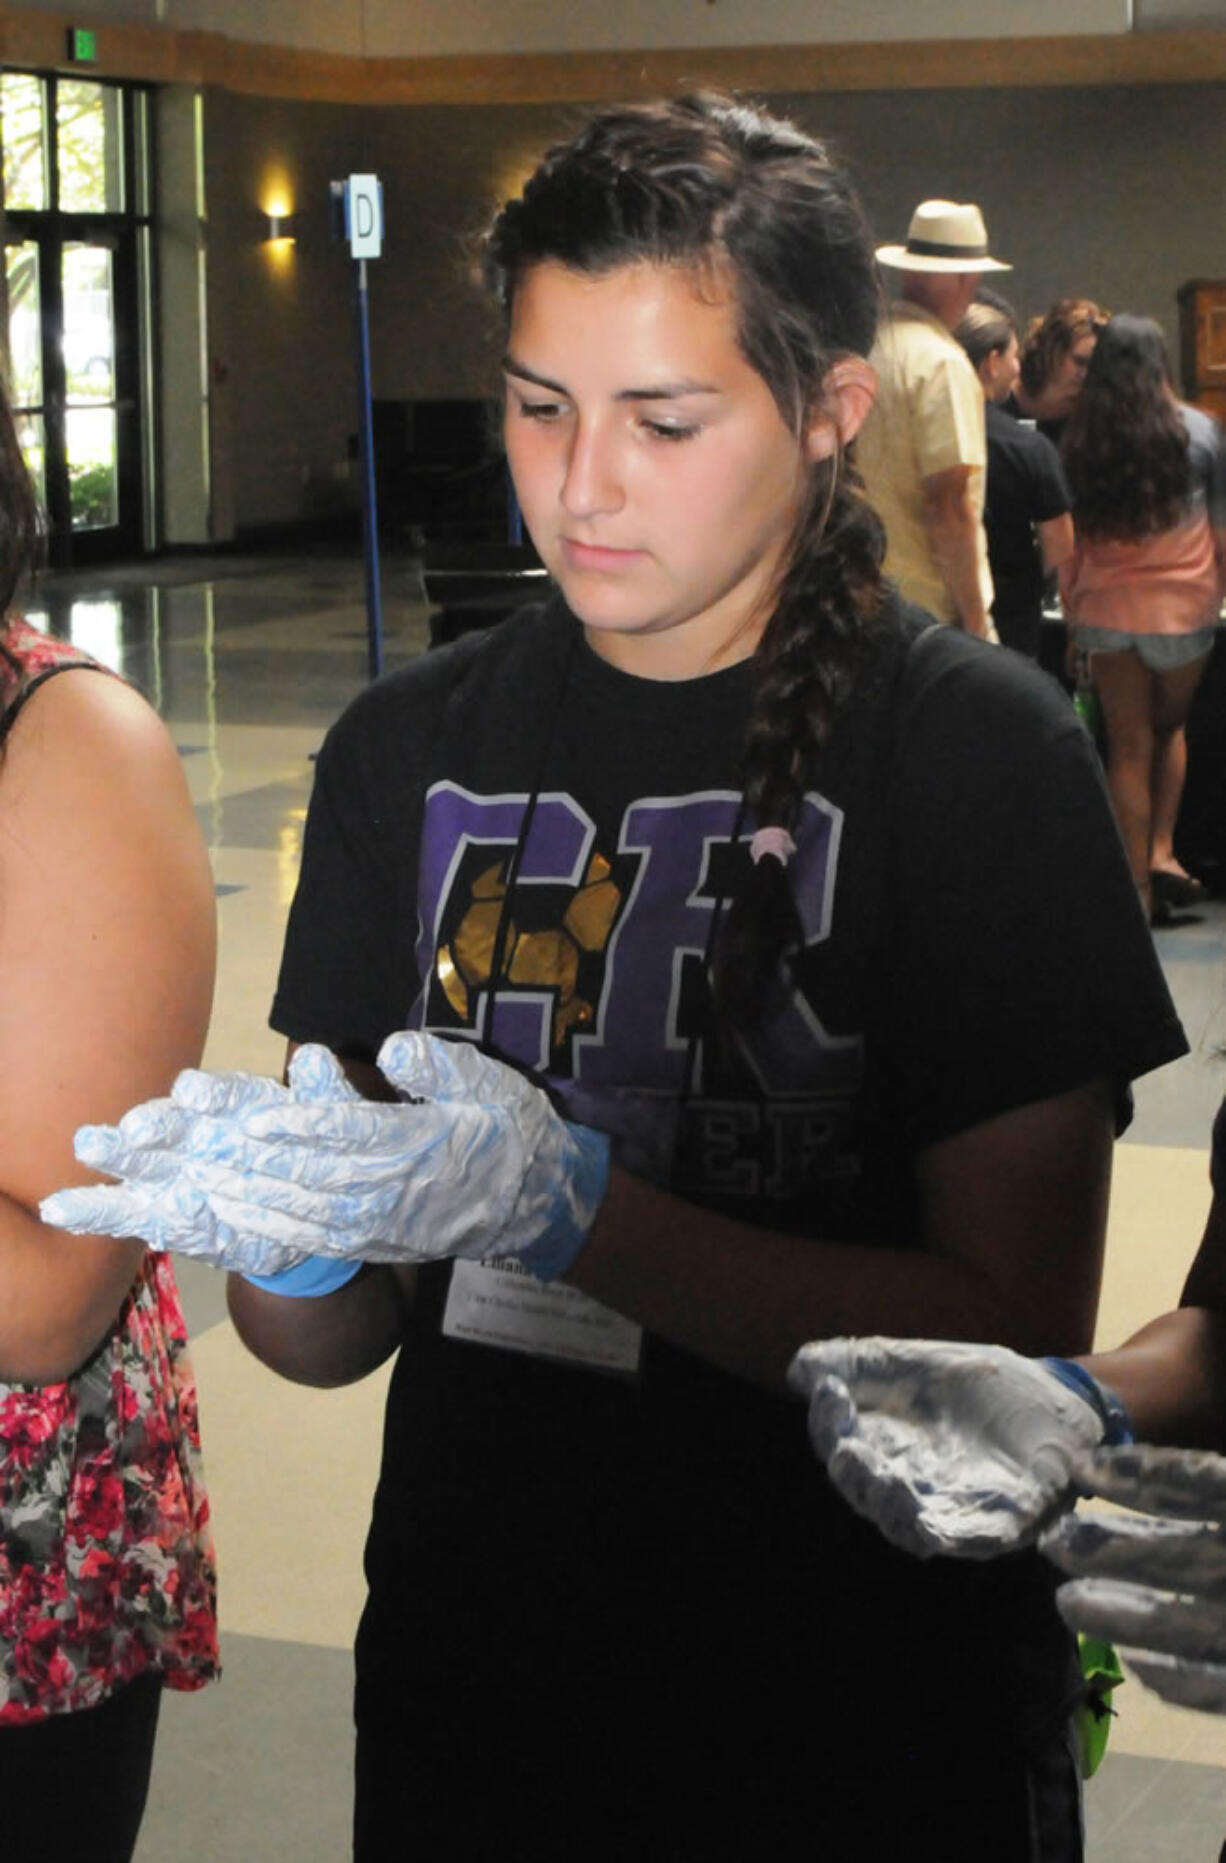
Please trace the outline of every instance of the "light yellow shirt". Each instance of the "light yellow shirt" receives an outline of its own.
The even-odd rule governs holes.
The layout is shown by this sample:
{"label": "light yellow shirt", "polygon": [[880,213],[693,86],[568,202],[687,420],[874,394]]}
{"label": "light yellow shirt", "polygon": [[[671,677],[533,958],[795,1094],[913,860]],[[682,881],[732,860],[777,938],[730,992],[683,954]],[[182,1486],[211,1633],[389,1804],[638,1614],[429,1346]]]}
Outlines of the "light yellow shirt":
{"label": "light yellow shirt", "polygon": [[883,325],[870,358],[879,380],[878,396],[858,440],[857,455],[869,497],[885,523],[888,545],[885,567],[907,597],[946,622],[956,619],[956,611],[932,553],[923,521],[922,483],[925,478],[958,466],[970,467],[969,493],[980,520],[978,539],[979,580],[986,610],[991,608],[992,584],[982,519],[986,476],[985,406],[982,387],[964,351],[940,321],[920,306],[899,299]]}

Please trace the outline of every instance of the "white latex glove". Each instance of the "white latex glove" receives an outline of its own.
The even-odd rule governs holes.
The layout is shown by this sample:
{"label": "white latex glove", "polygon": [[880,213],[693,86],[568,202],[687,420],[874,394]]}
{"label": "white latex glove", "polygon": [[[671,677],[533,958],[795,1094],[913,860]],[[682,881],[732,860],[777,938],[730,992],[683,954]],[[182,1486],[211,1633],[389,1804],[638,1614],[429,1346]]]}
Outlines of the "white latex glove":
{"label": "white latex glove", "polygon": [[80,1161],[123,1180],[119,1185],[59,1191],[40,1205],[43,1220],[77,1232],[143,1237],[151,1244],[266,1277],[310,1255],[384,1262],[411,1262],[453,1256],[518,1255],[535,1274],[560,1274],[579,1251],[607,1186],[608,1145],[602,1134],[564,1122],[538,1087],[468,1044],[445,1043],[423,1033],[390,1036],[379,1055],[380,1068],[410,1103],[370,1103],[356,1094],[329,1050],[308,1044],[290,1063],[290,1090],[243,1075],[213,1076],[190,1070],[178,1078],[169,1097],[130,1110],[116,1127],[83,1127],[75,1137]]}
{"label": "white latex glove", "polygon": [[1130,1515],[1080,1510],[1057,1523],[1041,1538],[1040,1549],[1074,1579],[1057,1591],[1057,1605],[1069,1626],[1118,1645],[1139,1678],[1172,1703],[1226,1713],[1226,1459],[1210,1453],[1139,1445],[1100,1450],[1077,1460],[1074,1471],[1081,1490],[1137,1511]]}
{"label": "white latex glove", "polygon": [[891,1543],[922,1558],[938,1554],[983,1559],[1028,1546],[1056,1511],[1074,1499],[1070,1468],[1074,1455],[1101,1442],[1105,1425],[1091,1402],[1066,1386],[1039,1362],[995,1346],[868,1337],[817,1342],[801,1348],[788,1371],[790,1384],[809,1401],[809,1436],[834,1485],[856,1511],[875,1524]]}

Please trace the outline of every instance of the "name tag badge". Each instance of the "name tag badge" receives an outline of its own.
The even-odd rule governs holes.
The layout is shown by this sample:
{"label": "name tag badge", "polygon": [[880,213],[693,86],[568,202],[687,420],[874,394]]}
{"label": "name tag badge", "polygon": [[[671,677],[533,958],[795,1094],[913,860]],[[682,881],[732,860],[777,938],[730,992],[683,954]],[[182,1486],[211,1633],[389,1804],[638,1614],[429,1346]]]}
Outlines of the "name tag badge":
{"label": "name tag badge", "polygon": [[630,1377],[638,1373],[643,1329],[570,1286],[539,1281],[512,1258],[483,1261],[457,1261],[453,1267],[442,1326],[444,1336]]}

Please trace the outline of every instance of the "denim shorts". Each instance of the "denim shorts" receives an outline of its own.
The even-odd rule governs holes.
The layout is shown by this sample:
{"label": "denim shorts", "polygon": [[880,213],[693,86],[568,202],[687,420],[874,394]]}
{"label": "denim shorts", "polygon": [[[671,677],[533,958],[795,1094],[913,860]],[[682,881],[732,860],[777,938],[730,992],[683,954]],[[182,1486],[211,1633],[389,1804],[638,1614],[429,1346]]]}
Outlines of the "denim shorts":
{"label": "denim shorts", "polygon": [[1103,627],[1075,624],[1073,629],[1076,647],[1085,653],[1116,653],[1131,650],[1136,652],[1143,665],[1155,672],[1169,671],[1189,664],[1210,652],[1219,627],[1215,624],[1189,632],[1167,634],[1141,634]]}

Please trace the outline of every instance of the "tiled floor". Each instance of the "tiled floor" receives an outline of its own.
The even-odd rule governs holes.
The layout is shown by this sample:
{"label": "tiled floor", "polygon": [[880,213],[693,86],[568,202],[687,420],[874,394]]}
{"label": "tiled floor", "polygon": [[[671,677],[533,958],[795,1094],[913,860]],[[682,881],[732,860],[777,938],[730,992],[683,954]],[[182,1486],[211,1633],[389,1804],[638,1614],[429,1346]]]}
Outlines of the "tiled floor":
{"label": "tiled floor", "polygon": [[[349,1648],[361,1601],[361,1547],[378,1450],[384,1372],[345,1392],[313,1393],[279,1382],[244,1354],[225,1317],[220,1277],[189,1264],[180,1275],[193,1336],[221,1567],[225,1681],[197,1697],[168,1697],[138,1863],[255,1863],[290,1855],[299,1863],[340,1863],[347,1854],[350,1783]],[[314,750],[327,723],[364,682],[366,664],[361,564],[323,556],[178,561],[147,571],[106,571],[47,578],[33,612],[133,678],[159,707],[177,740],[215,867],[221,934],[217,1004],[207,1057],[210,1065],[279,1072],[282,1046],[265,1026],[284,918],[294,885]],[[1194,1047],[1190,1057],[1139,1085],[1134,1127],[1119,1149],[1101,1337],[1111,1343],[1175,1300],[1209,1203],[1206,1166],[1209,1126],[1226,1084],[1226,905],[1214,904],[1157,939]],[[1216,1863],[1226,1828],[1226,1723],[1164,1708],[1131,1683],[1121,1693],[1111,1753],[1086,1795],[1092,1863]],[[424,649],[427,617],[412,564],[385,564],[384,616],[389,667]]]}

